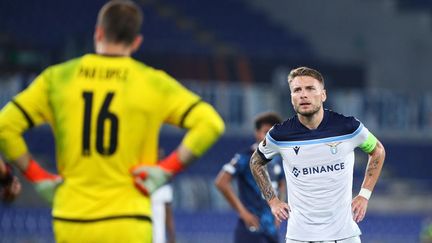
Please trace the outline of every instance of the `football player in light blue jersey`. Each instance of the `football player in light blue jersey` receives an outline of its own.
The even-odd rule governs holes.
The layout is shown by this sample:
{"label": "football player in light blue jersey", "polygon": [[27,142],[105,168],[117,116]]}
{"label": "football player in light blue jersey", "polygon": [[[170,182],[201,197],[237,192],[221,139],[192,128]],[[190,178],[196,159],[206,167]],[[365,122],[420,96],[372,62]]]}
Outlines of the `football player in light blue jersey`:
{"label": "football player in light blue jersey", "polygon": [[[383,146],[371,132],[359,121],[353,117],[347,117],[332,111],[323,108],[323,103],[327,98],[322,75],[316,70],[305,67],[300,67],[292,70],[288,77],[292,104],[297,115],[280,124],[273,126],[250,159],[250,166],[254,177],[270,207],[273,214],[278,220],[287,220],[286,243],[297,242],[330,242],[353,243],[361,242],[360,238],[361,232],[357,223],[364,219],[370,197],[380,175],[385,157],[385,151]],[[281,154],[287,183],[288,203],[279,200],[273,190],[266,165],[273,157]],[[365,176],[359,194],[352,198],[352,191],[354,160],[354,150],[357,146],[369,155]]]}

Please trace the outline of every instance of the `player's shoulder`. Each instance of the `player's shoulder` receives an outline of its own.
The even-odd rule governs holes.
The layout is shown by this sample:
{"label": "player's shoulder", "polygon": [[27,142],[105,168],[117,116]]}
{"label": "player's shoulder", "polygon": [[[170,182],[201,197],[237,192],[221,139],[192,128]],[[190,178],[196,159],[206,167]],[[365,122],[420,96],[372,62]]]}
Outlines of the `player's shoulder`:
{"label": "player's shoulder", "polygon": [[143,62],[139,61],[135,59],[131,59],[135,69],[140,72],[148,76],[151,76],[155,78],[162,78],[160,79],[168,78],[172,78],[171,76],[164,71],[160,69],[153,67]]}
{"label": "player's shoulder", "polygon": [[160,72],[161,71],[145,63],[135,59],[131,58],[132,63],[137,70],[141,72],[152,74],[156,74]]}
{"label": "player's shoulder", "polygon": [[283,130],[281,129],[293,128],[295,124],[296,116],[291,116],[293,117],[289,118],[288,119],[276,124],[273,126],[272,130],[276,131]]}
{"label": "player's shoulder", "polygon": [[49,85],[60,80],[70,80],[76,72],[77,68],[83,57],[83,56],[75,58],[59,63],[46,67],[39,76],[44,78],[41,80],[45,80]]}
{"label": "player's shoulder", "polygon": [[328,128],[332,130],[336,130],[340,131],[341,134],[350,134],[354,132],[361,126],[361,122],[353,116],[346,116],[342,114],[329,110],[326,109],[325,111],[328,118],[327,124]]}
{"label": "player's shoulder", "polygon": [[249,162],[252,154],[255,150],[252,149],[255,148],[256,150],[256,146],[252,146],[248,148],[245,148],[237,152],[231,160],[230,163],[233,166],[240,172],[238,173],[242,173],[243,169],[241,168],[248,168],[249,166]]}
{"label": "player's shoulder", "polygon": [[239,159],[243,159],[245,158],[249,159],[253,153],[256,149],[257,148],[257,144],[254,144],[252,145],[239,150],[236,154],[236,155]]}
{"label": "player's shoulder", "polygon": [[269,132],[270,138],[276,141],[298,141],[316,139],[345,135],[354,133],[361,127],[361,123],[355,117],[351,116],[346,116],[336,112],[329,110],[325,109],[324,112],[323,125],[320,125],[321,128],[312,133],[307,129],[301,125],[296,115],[288,119],[281,123],[275,125]]}
{"label": "player's shoulder", "polygon": [[275,124],[271,129],[268,134],[274,139],[277,140],[281,140],[282,136],[283,137],[289,136],[291,133],[295,133],[296,131],[296,123],[295,125],[296,116],[294,116],[280,123]]}
{"label": "player's shoulder", "polygon": [[253,153],[256,149],[257,148],[257,144],[254,144],[250,146],[239,151],[237,154],[243,158],[250,158]]}
{"label": "player's shoulder", "polygon": [[79,65],[79,64],[85,56],[81,56],[79,57],[73,58],[66,61],[60,63],[54,64],[48,67],[44,70],[44,73],[54,74],[60,72],[69,72]]}
{"label": "player's shoulder", "polygon": [[163,70],[150,66],[142,62],[133,59],[134,66],[136,71],[137,71],[139,76],[144,77],[140,80],[145,80],[147,84],[150,84],[156,88],[159,89],[166,91],[169,90],[175,90],[179,87],[181,86],[180,82],[178,81],[169,74]]}

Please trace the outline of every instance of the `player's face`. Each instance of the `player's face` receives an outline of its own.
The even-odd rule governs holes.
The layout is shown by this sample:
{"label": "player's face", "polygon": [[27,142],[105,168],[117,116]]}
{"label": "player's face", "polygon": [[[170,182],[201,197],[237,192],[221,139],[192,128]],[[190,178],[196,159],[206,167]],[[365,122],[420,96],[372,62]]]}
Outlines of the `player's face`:
{"label": "player's face", "polygon": [[298,76],[293,79],[290,84],[291,96],[291,100],[295,111],[299,114],[305,116],[312,116],[318,112],[322,107],[323,102],[326,100],[326,94],[325,90],[320,82],[314,78],[309,76]]}
{"label": "player's face", "polygon": [[272,125],[270,124],[264,124],[259,128],[261,129],[256,130],[255,134],[257,142],[258,141],[262,141],[265,137],[267,133],[272,127]]}

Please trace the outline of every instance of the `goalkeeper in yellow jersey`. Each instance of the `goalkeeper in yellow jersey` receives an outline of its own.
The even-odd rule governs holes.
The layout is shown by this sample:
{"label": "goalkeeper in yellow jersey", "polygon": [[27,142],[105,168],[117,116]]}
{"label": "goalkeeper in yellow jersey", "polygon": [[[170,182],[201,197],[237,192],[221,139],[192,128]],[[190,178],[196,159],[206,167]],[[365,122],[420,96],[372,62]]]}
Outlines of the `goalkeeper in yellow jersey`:
{"label": "goalkeeper in yellow jersey", "polygon": [[[90,242],[151,242],[151,219],[150,194],[212,146],[225,130],[223,120],[213,108],[164,72],[152,68],[131,58],[131,54],[139,48],[143,37],[139,33],[142,21],[142,13],[138,6],[130,1],[110,1],[103,6],[99,13],[94,35],[96,54],[88,54],[61,64],[52,66],[43,71],[26,90],[20,93],[0,111],[0,152],[10,161],[14,163],[33,184],[38,192],[53,205],[53,226],[56,242]],[[45,123],[49,123],[55,137],[58,175],[47,172],[30,155],[22,135],[26,130]],[[158,139],[160,128],[165,122],[188,130],[181,143],[167,158],[157,164]]]}

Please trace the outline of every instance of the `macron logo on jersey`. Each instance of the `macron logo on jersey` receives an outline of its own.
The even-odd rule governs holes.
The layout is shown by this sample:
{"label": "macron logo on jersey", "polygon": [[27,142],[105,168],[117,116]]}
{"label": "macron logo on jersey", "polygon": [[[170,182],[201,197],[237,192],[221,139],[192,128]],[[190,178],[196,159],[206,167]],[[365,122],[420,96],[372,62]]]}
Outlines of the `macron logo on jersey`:
{"label": "macron logo on jersey", "polygon": [[296,155],[298,155],[298,153],[300,149],[300,147],[298,146],[296,146],[292,149],[294,150]]}
{"label": "macron logo on jersey", "polygon": [[326,173],[335,171],[339,171],[345,169],[345,165],[344,162],[339,162],[341,163],[337,163],[330,165],[326,165],[310,167],[306,167],[301,169],[299,169],[295,167],[293,168],[292,172],[295,177],[297,177],[301,174],[306,176],[307,175],[315,174]]}

